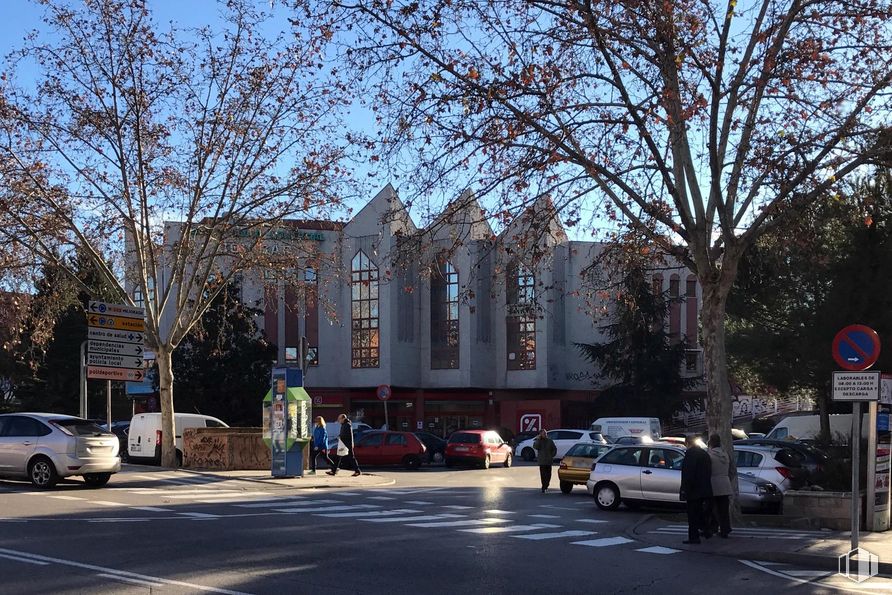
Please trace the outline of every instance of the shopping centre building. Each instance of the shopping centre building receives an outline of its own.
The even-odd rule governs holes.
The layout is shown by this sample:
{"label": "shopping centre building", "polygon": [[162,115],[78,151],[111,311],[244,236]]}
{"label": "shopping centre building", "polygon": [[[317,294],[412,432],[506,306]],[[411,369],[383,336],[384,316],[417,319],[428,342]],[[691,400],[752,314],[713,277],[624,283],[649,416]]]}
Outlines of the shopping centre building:
{"label": "shopping centre building", "polygon": [[[555,217],[542,228],[542,218],[519,217],[496,236],[475,200],[464,194],[427,227],[418,228],[390,184],[344,224],[327,221],[283,221],[274,237],[275,247],[298,241],[317,255],[292,272],[299,284],[263,270],[241,275],[242,300],[263,310],[257,324],[278,348],[279,363],[296,365],[301,338],[306,336],[310,358],[304,382],[314,402],[314,414],[331,419],[343,411],[376,427],[385,423],[385,395],[390,429],[426,429],[441,435],[458,428],[506,427],[514,432],[530,428],[580,427],[589,423],[598,412],[596,405],[599,383],[596,368],[582,357],[575,344],[601,342],[603,321],[593,314],[606,303],[592,281],[603,244],[569,240]],[[686,342],[687,356],[682,373],[698,376],[702,373],[702,355],[697,336],[700,287],[687,269],[669,265],[653,273],[654,285],[674,298],[666,324],[674,339]],[[176,223],[168,223],[169,241],[176,240]],[[539,225],[535,239],[525,226]],[[531,212],[549,205],[537,202]]]}

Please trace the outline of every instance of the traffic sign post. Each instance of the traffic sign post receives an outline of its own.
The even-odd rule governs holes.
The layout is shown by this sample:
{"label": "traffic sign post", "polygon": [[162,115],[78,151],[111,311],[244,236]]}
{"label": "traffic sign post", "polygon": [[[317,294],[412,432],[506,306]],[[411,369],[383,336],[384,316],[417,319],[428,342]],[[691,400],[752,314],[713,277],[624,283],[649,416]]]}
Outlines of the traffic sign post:
{"label": "traffic sign post", "polygon": [[[122,304],[113,304],[90,300],[87,306],[88,337],[81,364],[84,370],[86,379],[99,379],[107,381],[107,415],[110,428],[112,420],[111,403],[111,381],[140,381],[145,377],[143,356],[144,352],[145,310],[141,308]],[[86,417],[87,409],[85,401],[82,405],[82,414]]]}
{"label": "traffic sign post", "polygon": [[859,546],[860,520],[860,454],[862,411],[861,403],[878,401],[880,396],[881,372],[864,372],[877,362],[880,352],[880,340],[878,334],[869,327],[857,324],[847,326],[837,333],[832,344],[832,355],[836,363],[847,372],[832,372],[832,400],[852,402],[852,432],[850,440],[852,448],[851,526],[851,550],[857,550]]}
{"label": "traffic sign post", "polygon": [[385,420],[385,425],[389,431],[390,428],[389,426],[388,413],[387,402],[390,398],[392,394],[391,387],[388,385],[379,385],[376,391],[377,396],[379,400],[383,401],[384,406]]}

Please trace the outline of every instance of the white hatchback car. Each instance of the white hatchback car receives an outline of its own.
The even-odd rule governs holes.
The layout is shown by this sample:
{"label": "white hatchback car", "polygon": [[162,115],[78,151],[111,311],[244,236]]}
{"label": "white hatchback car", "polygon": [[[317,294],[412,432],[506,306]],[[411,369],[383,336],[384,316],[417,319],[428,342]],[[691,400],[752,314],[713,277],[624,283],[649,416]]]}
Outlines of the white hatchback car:
{"label": "white hatchback car", "polygon": [[71,416],[45,413],[18,413],[0,415],[0,476],[28,478],[37,488],[52,488],[60,478],[72,476],[83,476],[85,483],[92,487],[101,487],[108,482],[112,474],[120,471],[119,440],[116,436],[90,421]]}
{"label": "white hatchback car", "polygon": [[[592,442],[600,444],[606,444],[607,442],[599,432],[584,430],[562,429],[555,429],[547,432],[548,437],[554,441],[557,449],[556,459],[561,459],[573,445],[579,442]],[[533,446],[535,438],[531,438],[518,443],[515,449],[515,455],[520,457],[527,461],[532,461],[536,459],[537,454]]]}
{"label": "white hatchback car", "polygon": [[777,447],[740,445],[735,444],[736,462],[738,473],[753,476],[767,480],[773,483],[783,492],[800,487],[806,483],[807,470],[803,468],[798,457],[787,449]]}

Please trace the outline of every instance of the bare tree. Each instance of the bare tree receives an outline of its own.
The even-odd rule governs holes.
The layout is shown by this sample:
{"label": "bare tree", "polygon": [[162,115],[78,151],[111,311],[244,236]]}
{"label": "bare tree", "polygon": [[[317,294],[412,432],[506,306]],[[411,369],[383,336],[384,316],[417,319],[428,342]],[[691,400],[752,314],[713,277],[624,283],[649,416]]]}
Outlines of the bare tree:
{"label": "bare tree", "polygon": [[511,2],[496,0],[340,0],[330,20],[344,29],[344,56],[374,84],[373,106],[383,125],[384,160],[409,164],[413,172],[403,190],[413,183],[423,192],[452,183],[489,196],[488,215],[501,222],[529,214],[524,208],[537,197],[550,197],[562,221],[583,231],[623,224],[647,234],[664,253],[680,260],[696,274],[703,289],[702,326],[708,396],[708,425],[730,449],[731,404],[725,352],[725,304],[743,252],[762,234],[799,213],[808,204],[834,194],[837,183],[864,165],[889,159],[892,136],[888,127],[890,83],[892,79],[892,10],[888,1],[783,0],[643,2],[639,0],[534,0]]}
{"label": "bare tree", "polygon": [[[270,37],[273,21],[249,0],[232,0],[221,6],[220,26],[186,30],[172,25],[163,31],[141,0],[86,0],[78,9],[69,3],[46,0],[44,4],[46,31],[29,37],[23,50],[12,57],[0,101],[0,177],[17,191],[3,195],[1,216],[13,224],[0,230],[0,237],[22,243],[44,260],[74,247],[89,255],[128,303],[136,291],[145,298],[147,339],[159,362],[163,465],[175,466],[173,375],[170,355],[229,280],[242,271],[263,267],[286,274],[306,258],[324,259],[305,243],[289,241],[287,250],[269,250],[280,243],[286,218],[319,216],[342,201],[344,172],[338,165],[346,151],[338,120],[346,88],[325,64],[324,47],[330,33],[304,17],[281,22],[290,28]],[[38,68],[37,82],[16,81],[16,74]]]}

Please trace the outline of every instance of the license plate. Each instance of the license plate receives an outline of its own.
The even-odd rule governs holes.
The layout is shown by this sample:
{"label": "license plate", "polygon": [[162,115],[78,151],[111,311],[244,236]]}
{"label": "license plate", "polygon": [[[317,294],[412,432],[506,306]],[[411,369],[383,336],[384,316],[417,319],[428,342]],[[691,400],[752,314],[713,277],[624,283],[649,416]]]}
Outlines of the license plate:
{"label": "license plate", "polygon": [[469,448],[465,447],[457,447],[454,449],[458,452],[467,452]]}
{"label": "license plate", "polygon": [[141,450],[141,445],[137,444],[134,444],[130,446],[130,450],[134,452],[140,452]]}

